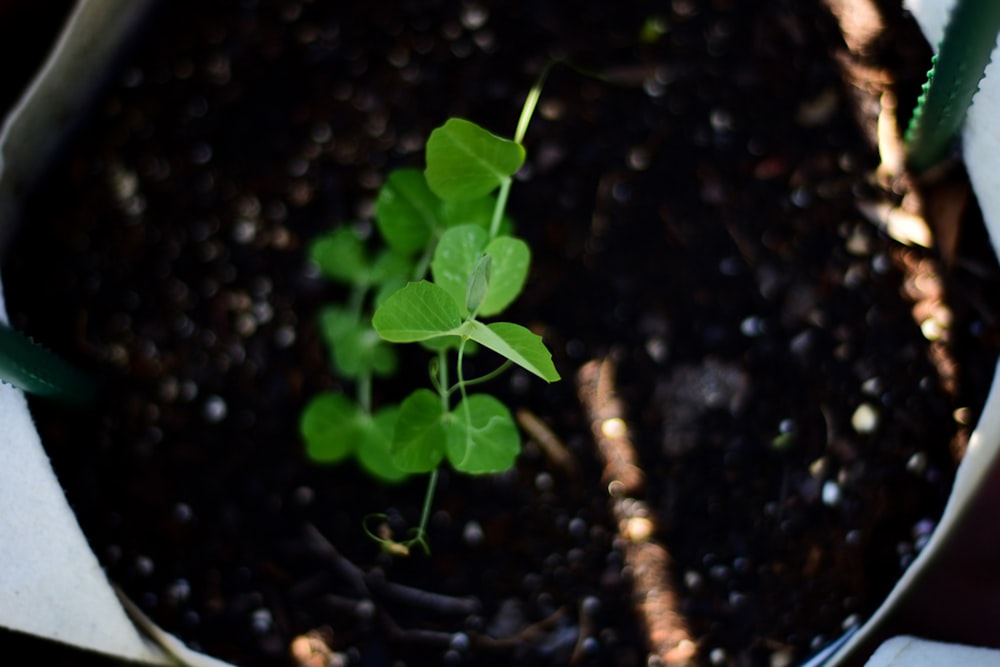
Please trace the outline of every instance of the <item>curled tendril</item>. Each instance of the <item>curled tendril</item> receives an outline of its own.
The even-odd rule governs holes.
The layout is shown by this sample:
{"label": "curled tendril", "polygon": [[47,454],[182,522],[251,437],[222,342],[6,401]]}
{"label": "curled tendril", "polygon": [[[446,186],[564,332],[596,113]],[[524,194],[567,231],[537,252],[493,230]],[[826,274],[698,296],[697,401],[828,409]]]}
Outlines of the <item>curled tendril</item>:
{"label": "curled tendril", "polygon": [[[420,528],[411,529],[412,538],[402,541],[398,541],[392,538],[388,523],[389,516],[381,512],[365,515],[363,522],[363,529],[367,536],[380,545],[383,551],[392,555],[403,556],[409,556],[415,546],[419,546],[427,556],[431,554],[425,531]],[[379,521],[378,525],[372,530],[371,521]]]}

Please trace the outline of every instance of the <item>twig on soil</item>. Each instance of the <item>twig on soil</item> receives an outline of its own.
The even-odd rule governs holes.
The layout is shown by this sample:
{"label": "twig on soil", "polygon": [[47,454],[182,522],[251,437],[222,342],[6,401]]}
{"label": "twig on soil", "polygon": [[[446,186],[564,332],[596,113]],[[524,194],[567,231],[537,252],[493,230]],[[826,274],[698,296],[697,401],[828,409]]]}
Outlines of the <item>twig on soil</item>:
{"label": "twig on soil", "polygon": [[587,363],[578,374],[578,391],[588,417],[601,457],[613,514],[618,524],[619,540],[624,551],[625,568],[630,574],[638,616],[645,627],[651,663],[677,666],[693,664],[696,646],[678,609],[678,596],[670,582],[670,557],[666,549],[652,538],[655,528],[648,506],[641,498],[646,483],[634,447],[629,438],[622,407],[614,392],[614,368],[612,362],[606,359]]}
{"label": "twig on soil", "polygon": [[522,408],[515,413],[516,421],[539,447],[545,455],[548,460],[572,478],[577,477],[579,472],[577,461],[555,433],[542,420],[529,410]]}

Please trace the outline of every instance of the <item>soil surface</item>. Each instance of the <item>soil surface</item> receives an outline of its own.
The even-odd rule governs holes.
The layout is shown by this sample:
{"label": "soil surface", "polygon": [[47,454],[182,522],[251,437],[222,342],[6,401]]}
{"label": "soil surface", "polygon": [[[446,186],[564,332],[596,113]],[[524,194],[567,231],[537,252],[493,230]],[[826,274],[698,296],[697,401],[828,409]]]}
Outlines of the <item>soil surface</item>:
{"label": "soil surface", "polygon": [[[786,665],[800,660],[873,612],[932,529],[949,491],[954,464],[948,445],[977,417],[993,368],[995,329],[984,286],[998,279],[973,215],[944,284],[952,319],[944,337],[959,374],[943,381],[928,350],[937,334],[915,321],[904,270],[936,263],[934,252],[902,247],[860,214],[859,202],[895,202],[870,175],[878,164],[836,57],[845,47],[836,22],[823,5],[805,0],[586,3],[573,11],[558,3],[221,1],[209,3],[165,2],[93,119],[33,199],[22,235],[6,257],[4,279],[12,322],[102,379],[105,388],[93,412],[33,403],[40,433],[82,526],[109,575],[152,619],[196,648],[245,667],[293,664],[289,647],[303,634],[354,665],[644,665],[649,651],[600,459],[574,382],[588,360],[611,358],[656,540],[671,556],[667,577],[701,664]],[[443,472],[430,524],[431,556],[390,557],[363,534],[364,516],[385,511],[401,532],[418,522],[425,481],[390,487],[369,479],[352,464],[322,468],[306,460],[296,426],[303,404],[321,389],[353,387],[332,375],[315,324],[319,306],[345,297],[304,261],[308,241],[335,225],[371,219],[375,193],[390,168],[422,165],[423,138],[450,116],[466,117],[502,135],[512,136],[524,96],[550,57],[574,63],[552,70],[525,141],[529,156],[507,207],[534,253],[530,283],[509,317],[542,333],[565,380],[552,386],[514,371],[493,384],[512,408],[530,411],[563,441],[576,462],[572,473],[530,438],[514,472],[480,479]],[[377,384],[376,401],[393,400],[426,382],[426,358],[415,348],[399,385]],[[925,57],[919,35],[897,6],[885,17],[900,53]],[[910,102],[924,65],[900,56],[894,65]]]}

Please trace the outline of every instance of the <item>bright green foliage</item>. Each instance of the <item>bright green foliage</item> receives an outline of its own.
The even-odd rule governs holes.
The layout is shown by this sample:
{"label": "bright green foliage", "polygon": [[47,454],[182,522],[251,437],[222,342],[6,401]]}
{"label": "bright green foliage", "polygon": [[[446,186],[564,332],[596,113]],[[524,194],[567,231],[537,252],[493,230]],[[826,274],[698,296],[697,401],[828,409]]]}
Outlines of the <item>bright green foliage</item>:
{"label": "bright green foliage", "polygon": [[[428,498],[416,537],[401,544],[380,539],[388,548],[402,552],[415,543],[426,548],[425,527],[438,468],[446,462],[459,472],[476,475],[510,470],[521,450],[520,435],[511,413],[498,399],[485,393],[467,394],[468,386],[494,378],[512,362],[550,383],[560,378],[540,337],[520,325],[507,322],[484,323],[477,318],[497,316],[513,303],[526,284],[532,255],[526,243],[510,234],[512,225],[503,213],[512,177],[526,158],[521,144],[495,136],[468,121],[452,118],[430,135],[426,150],[427,170],[401,169],[390,173],[376,200],[376,223],[384,248],[370,255],[371,241],[362,238],[352,227],[342,227],[316,240],[309,254],[325,276],[352,289],[347,305],[329,306],[320,312],[319,324],[337,376],[356,381],[357,401],[338,393],[326,392],[313,399],[303,412],[300,427],[311,459],[330,464],[353,456],[366,471],[385,482],[398,481],[413,473],[430,473]],[[417,388],[398,405],[385,405],[372,412],[372,377],[392,375],[398,366],[393,344],[419,342],[436,355],[431,364],[431,389]],[[481,378],[465,379],[463,360],[480,345],[503,357],[502,366]]]}
{"label": "bright green foliage", "polygon": [[358,444],[355,454],[362,467],[369,473],[375,477],[390,482],[402,481],[409,474],[401,469],[393,462],[392,451],[393,439],[399,411],[398,406],[390,405],[376,412],[371,416],[368,428],[365,429],[364,435]]}
{"label": "bright green foliage", "polygon": [[326,392],[318,395],[312,399],[301,416],[300,429],[306,441],[308,455],[317,462],[330,463],[340,461],[352,454],[357,442],[362,438],[365,428],[360,411],[352,401],[341,394]]}
{"label": "bright green foliage", "polygon": [[376,218],[379,229],[386,243],[392,248],[403,253],[413,253],[427,246],[431,241],[436,230],[446,226],[442,202],[429,188],[422,173],[415,169],[400,169],[390,173],[376,200]]}
{"label": "bright green foliage", "polygon": [[525,151],[520,144],[495,136],[477,125],[462,119],[452,118],[431,133],[426,146],[427,167],[425,172],[429,188],[443,200],[469,200],[484,196],[497,188],[520,168],[525,159]]}
{"label": "bright green foliage", "polygon": [[498,314],[511,304],[521,292],[526,281],[530,262],[530,249],[522,240],[506,236],[500,236],[490,241],[487,233],[476,226],[461,226],[447,230],[440,239],[431,266],[434,282],[444,288],[463,308],[463,314],[467,315],[469,310],[465,307],[465,295],[469,278],[477,261],[484,255],[491,256],[491,275],[488,293],[480,305],[479,314],[486,317]]}
{"label": "bright green foliage", "polygon": [[469,396],[456,407],[450,421],[447,436],[447,457],[455,469],[468,474],[481,474],[502,472],[510,469],[521,449],[520,436],[510,412],[499,400],[490,395],[479,394]]}
{"label": "bright green foliage", "polygon": [[363,374],[370,373],[377,376],[386,376],[395,373],[397,361],[395,351],[385,343],[368,323],[362,322],[358,314],[341,307],[331,306],[321,310],[319,321],[321,332],[330,350],[333,364],[339,374],[346,378],[355,379]]}
{"label": "bright green foliage", "polygon": [[446,443],[444,421],[445,411],[440,398],[428,389],[418,389],[405,399],[400,406],[392,449],[392,460],[399,469],[417,473],[430,472],[438,466],[444,456]]}
{"label": "bright green foliage", "polygon": [[544,345],[541,338],[524,327],[516,324],[503,322],[486,325],[473,319],[463,324],[462,334],[501,355],[548,382],[558,381],[560,377],[552,362],[550,353]]}
{"label": "bright green foliage", "polygon": [[441,336],[457,334],[463,320],[457,304],[447,292],[436,284],[426,281],[411,283],[388,298],[378,309],[372,319],[372,324],[380,336],[389,342],[400,343],[417,342]]}

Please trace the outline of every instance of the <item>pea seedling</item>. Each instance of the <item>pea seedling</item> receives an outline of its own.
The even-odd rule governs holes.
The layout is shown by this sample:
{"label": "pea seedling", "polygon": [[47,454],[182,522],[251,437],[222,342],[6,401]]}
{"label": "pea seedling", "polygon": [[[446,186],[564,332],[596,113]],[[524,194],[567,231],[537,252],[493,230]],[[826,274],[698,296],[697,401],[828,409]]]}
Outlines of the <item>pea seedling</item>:
{"label": "pea seedling", "polygon": [[[314,241],[309,254],[325,276],[351,287],[347,304],[328,306],[320,315],[321,329],[336,373],[355,382],[356,399],[330,391],[314,397],[301,415],[300,428],[313,461],[334,463],[353,456],[366,471],[382,481],[395,482],[417,473],[430,474],[420,522],[411,539],[400,541],[365,530],[391,552],[407,553],[414,544],[429,552],[426,529],[440,466],[446,462],[458,472],[473,475],[496,473],[511,469],[521,449],[521,436],[508,408],[496,396],[469,390],[515,364],[548,382],[561,379],[541,338],[523,326],[508,322],[482,322],[503,312],[520,294],[528,277],[531,255],[528,245],[510,233],[512,222],[504,215],[512,178],[526,158],[521,142],[540,93],[540,81],[527,97],[513,140],[503,139],[466,120],[452,118],[431,133],[426,145],[426,170],[406,168],[390,172],[376,199],[376,225],[384,246],[371,255],[365,242],[352,227],[341,227]],[[393,376],[398,365],[394,344],[420,343],[431,352],[430,388],[417,388],[398,404],[372,408],[372,378]],[[477,346],[493,351],[504,359],[495,370],[479,378],[465,378],[463,361]]]}

